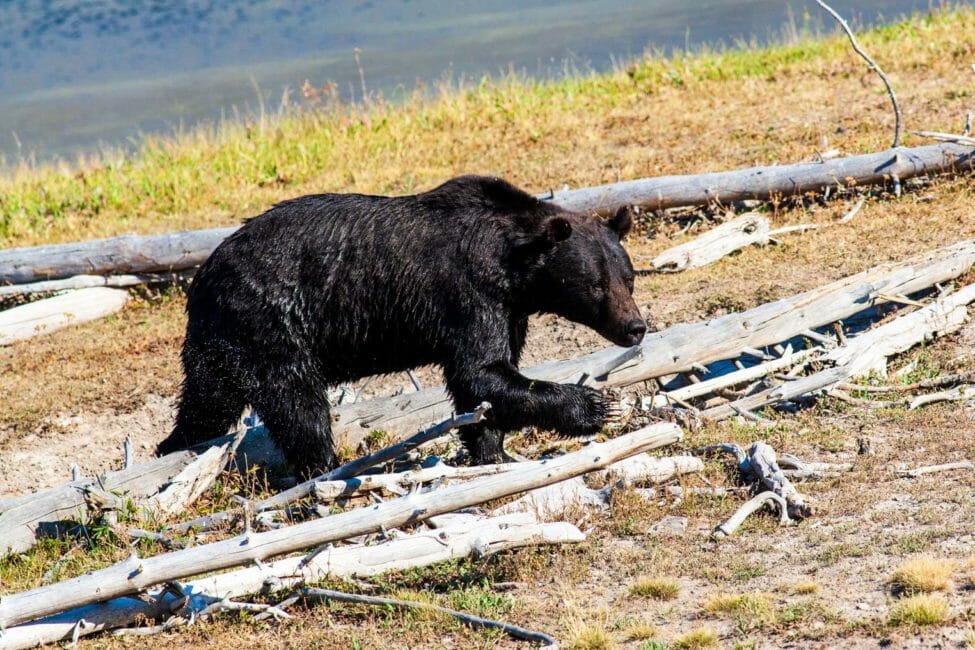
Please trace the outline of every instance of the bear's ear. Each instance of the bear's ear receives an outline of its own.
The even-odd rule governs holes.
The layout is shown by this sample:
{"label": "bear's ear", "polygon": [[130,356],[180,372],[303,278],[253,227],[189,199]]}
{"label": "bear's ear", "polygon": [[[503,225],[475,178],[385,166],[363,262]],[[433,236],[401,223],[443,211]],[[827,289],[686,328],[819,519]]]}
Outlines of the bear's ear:
{"label": "bear's ear", "polygon": [[572,226],[568,219],[556,215],[545,222],[545,237],[547,241],[553,245],[566,240],[572,235]]}
{"label": "bear's ear", "polygon": [[633,213],[630,206],[622,206],[617,211],[614,216],[607,221],[607,224],[612,231],[616,233],[619,239],[622,240],[628,235],[632,228],[633,224]]}

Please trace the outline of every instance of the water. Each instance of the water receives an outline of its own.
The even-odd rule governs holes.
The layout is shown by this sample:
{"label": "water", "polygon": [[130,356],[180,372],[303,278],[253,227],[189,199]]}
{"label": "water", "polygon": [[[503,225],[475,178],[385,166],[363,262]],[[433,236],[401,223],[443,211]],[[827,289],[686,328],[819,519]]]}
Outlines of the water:
{"label": "water", "polygon": [[[637,56],[648,47],[669,50],[705,43],[731,45],[743,39],[780,39],[788,25],[832,25],[812,0],[645,0],[634,2],[601,0],[558,2],[550,0],[246,0],[236,2],[157,0],[0,0],[0,153],[8,162],[31,156],[41,161],[130,144],[142,132],[171,132],[181,126],[257,109],[259,93],[268,106],[277,106],[285,87],[297,92],[305,78],[318,85],[332,79],[346,99],[362,96],[353,54],[359,47],[368,90],[392,97],[414,90],[418,80],[477,78],[512,68],[538,77],[609,68],[617,59]],[[862,26],[929,9],[930,0],[834,1],[832,6]]]}

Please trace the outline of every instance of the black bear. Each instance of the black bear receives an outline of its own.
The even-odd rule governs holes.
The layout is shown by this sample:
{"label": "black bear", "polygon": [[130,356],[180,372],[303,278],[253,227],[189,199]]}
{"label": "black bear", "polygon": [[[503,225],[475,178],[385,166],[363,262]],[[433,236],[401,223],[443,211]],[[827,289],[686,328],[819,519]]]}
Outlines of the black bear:
{"label": "black bear", "polygon": [[331,194],[311,195],[284,202],[250,220],[218,246],[196,275],[187,295],[188,323],[182,357],[185,376],[174,430],[157,448],[164,454],[226,433],[249,404],[263,420],[272,436],[296,470],[330,469],[337,464],[325,388],[369,375],[390,373],[428,364],[440,365],[457,412],[470,411],[483,400],[493,404],[485,424],[464,428],[462,438],[475,463],[495,462],[504,458],[500,432],[532,425],[573,436],[598,432],[608,415],[609,403],[601,393],[588,387],[529,380],[517,371],[530,314],[553,313],[590,327],[617,345],[630,346],[640,343],[647,327],[632,297],[634,273],[621,241],[633,225],[629,209],[607,220],[567,211],[538,199],[499,178],[463,176],[422,194],[397,197]]}

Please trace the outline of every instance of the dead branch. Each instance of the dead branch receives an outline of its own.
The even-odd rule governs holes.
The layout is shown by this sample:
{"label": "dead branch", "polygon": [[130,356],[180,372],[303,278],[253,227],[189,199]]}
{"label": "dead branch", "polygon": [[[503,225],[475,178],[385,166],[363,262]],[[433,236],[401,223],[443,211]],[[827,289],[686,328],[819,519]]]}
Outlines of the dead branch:
{"label": "dead branch", "polygon": [[853,32],[844,18],[831,7],[822,0],[816,0],[817,4],[829,13],[840,25],[847,35],[853,48],[880,77],[886,87],[895,115],[895,130],[892,147],[896,148],[900,146],[901,126],[902,120],[900,108],[892,86],[884,71],[878,65],[862,48],[857,41]]}
{"label": "dead branch", "polygon": [[879,386],[842,382],[838,387],[843,390],[870,393],[907,392],[925,389],[945,387],[963,383],[975,383],[975,370],[961,373],[953,373],[908,384],[896,384]]}
{"label": "dead branch", "polygon": [[195,270],[190,269],[171,273],[153,273],[133,275],[79,275],[58,280],[48,280],[24,284],[0,285],[0,297],[4,296],[43,293],[50,293],[96,287],[109,287],[118,288],[145,285],[171,284],[186,281],[193,277]]}
{"label": "dead branch", "polygon": [[352,594],[325,589],[302,588],[299,592],[304,598],[330,600],[375,606],[417,609],[436,612],[450,616],[467,625],[476,629],[496,629],[500,630],[512,638],[541,644],[545,647],[558,647],[558,643],[555,639],[544,633],[530,630],[514,625],[476,616],[455,610],[427,603],[374,596]]}
{"label": "dead branch", "polygon": [[671,273],[704,266],[742,248],[752,245],[766,245],[769,240],[769,221],[758,213],[749,213],[715,227],[691,241],[669,249],[659,254],[651,261],[653,271]]}
{"label": "dead branch", "polygon": [[[282,508],[311,494],[317,484],[323,481],[334,481],[352,477],[374,466],[396,458],[431,440],[435,439],[453,429],[482,421],[491,404],[484,402],[474,412],[454,415],[439,423],[420,431],[410,438],[339,466],[324,476],[311,479],[282,492],[254,502],[251,507],[255,513]],[[238,511],[223,511],[171,526],[166,529],[172,532],[186,533],[192,530],[203,531],[220,527],[238,516]]]}
{"label": "dead branch", "polygon": [[[971,146],[975,146],[975,138],[971,137],[967,134],[955,134],[931,131],[918,131],[915,135],[944,142],[952,142]],[[970,123],[966,121],[966,127]]]}
{"label": "dead branch", "polygon": [[975,394],[975,386],[968,384],[957,386],[949,390],[918,396],[913,399],[908,406],[908,410],[913,410],[932,403],[947,401],[962,401],[971,400]]}
{"label": "dead branch", "polygon": [[87,604],[93,599],[104,600],[137,593],[153,585],[202,573],[228,568],[338,540],[418,522],[430,517],[543,486],[606,467],[624,458],[678,441],[682,436],[679,428],[671,424],[656,424],[603,443],[594,443],[581,450],[550,460],[524,462],[519,470],[446,486],[430,492],[416,494],[271,531],[246,534],[235,538],[146,558],[132,557],[126,561],[72,580],[6,596],[0,602],[0,626],[6,628]]}
{"label": "dead branch", "polygon": [[919,467],[914,469],[899,471],[897,473],[899,477],[906,478],[916,478],[926,474],[957,470],[961,469],[970,470],[975,469],[975,464],[967,461],[958,462],[929,466]]}
{"label": "dead branch", "polygon": [[97,287],[75,291],[11,308],[0,312],[0,346],[8,345],[40,335],[54,332],[69,326],[97,319],[121,310],[129,298],[125,290]]}
{"label": "dead branch", "polygon": [[194,600],[198,609],[215,599],[244,597],[251,594],[272,592],[299,586],[303,582],[317,581],[329,576],[337,577],[368,576],[470,556],[475,553],[493,553],[501,549],[540,544],[579,543],[585,537],[577,528],[566,523],[541,524],[528,513],[485,518],[473,515],[451,515],[452,522],[434,531],[423,531],[368,546],[332,547],[304,566],[300,556],[213,575],[180,585],[175,589],[152,592],[147,601],[126,597],[69,611],[52,617],[7,629],[0,639],[0,650],[15,650],[70,639],[80,618],[90,622],[79,633],[85,635],[116,627],[129,626],[140,619],[165,619],[169,614]]}
{"label": "dead branch", "polygon": [[716,527],[712,533],[712,538],[718,540],[729,537],[735,533],[748,516],[759,510],[767,504],[774,504],[778,508],[780,515],[779,525],[783,526],[795,523],[788,517],[788,507],[784,498],[773,492],[765,491],[756,495],[744,504],[727,520]]}

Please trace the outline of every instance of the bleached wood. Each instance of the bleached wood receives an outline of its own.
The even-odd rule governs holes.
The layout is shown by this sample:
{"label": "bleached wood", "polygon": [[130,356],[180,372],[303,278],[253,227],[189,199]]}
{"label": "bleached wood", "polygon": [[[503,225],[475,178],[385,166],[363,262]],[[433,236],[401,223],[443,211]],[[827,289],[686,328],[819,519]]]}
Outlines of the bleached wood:
{"label": "bleached wood", "polygon": [[784,165],[759,167],[689,176],[668,176],[627,181],[596,187],[553,192],[551,200],[568,209],[609,215],[621,206],[634,205],[650,210],[657,210],[718,202],[725,205],[744,200],[762,200],[824,190],[830,187],[862,186],[890,182],[894,176],[902,181],[912,177],[956,171],[971,171],[975,162],[971,148],[959,144],[947,143],[919,147],[890,149],[875,153],[844,157],[823,161]]}
{"label": "bleached wood", "polygon": [[0,296],[21,295],[39,293],[46,293],[95,287],[128,287],[146,284],[155,284],[168,283],[187,280],[193,276],[193,270],[185,270],[181,272],[131,275],[112,275],[108,276],[94,275],[79,275],[58,280],[48,280],[25,284],[0,285]]}
{"label": "bleached wood", "polygon": [[320,480],[313,485],[313,496],[320,501],[330,501],[375,491],[402,494],[417,484],[449,479],[467,479],[507,472],[518,467],[515,463],[460,467],[438,463],[434,466],[409,471],[383,474],[371,474],[340,480]]}
{"label": "bleached wood", "polygon": [[[896,263],[887,263],[811,290],[745,311],[698,323],[676,325],[663,331],[648,334],[641,345],[641,355],[607,373],[605,379],[592,382],[599,387],[624,386],[656,377],[693,370],[694,365],[735,358],[748,348],[761,348],[785,341],[801,332],[847,318],[873,305],[885,302],[878,294],[909,295],[959,276],[975,264],[975,241],[966,240]],[[447,416],[452,409],[451,400],[441,386],[405,395],[360,401],[334,408],[333,432],[340,444],[355,446],[372,430],[380,429],[396,436]],[[610,347],[601,351],[573,359],[543,364],[522,371],[531,378],[574,383],[581,375],[624,352],[624,348]]]}
{"label": "bleached wood", "polygon": [[962,385],[946,390],[924,395],[920,395],[911,400],[908,406],[908,410],[913,410],[929,404],[946,401],[967,401],[972,400],[975,395],[975,386],[971,385]]}
{"label": "bleached wood", "polygon": [[787,513],[788,506],[781,496],[773,492],[765,491],[756,495],[744,504],[727,520],[716,527],[712,533],[712,538],[716,540],[724,539],[733,535],[745,520],[749,516],[769,503],[773,504],[779,509],[780,517],[780,525],[788,525],[792,522]]}
{"label": "bleached wood", "polygon": [[808,376],[791,381],[730,403],[713,407],[701,412],[702,417],[718,420],[820,391],[833,389],[852,378],[886,367],[887,358],[935,336],[941,336],[959,329],[967,317],[967,305],[975,300],[975,283],[935,300],[929,305],[848,339],[845,343],[826,353],[824,359],[837,365]]}
{"label": "bleached wood", "polygon": [[824,353],[821,348],[811,348],[793,352],[790,345],[780,357],[775,360],[738,370],[707,380],[692,384],[670,391],[658,393],[653,396],[651,407],[663,407],[675,403],[685,402],[695,398],[714,393],[722,389],[752,381],[792,367],[805,362],[812,357]]}
{"label": "bleached wood", "polygon": [[[607,185],[549,193],[538,196],[571,210],[609,215],[622,206],[638,206],[654,210],[719,202],[727,204],[746,199],[764,200],[837,186],[879,184],[896,178],[902,181],[911,177],[952,172],[971,172],[975,167],[972,148],[951,142],[912,148],[902,148],[811,163],[759,167],[723,172],[686,176],[669,176],[626,181]],[[0,251],[0,284],[20,284],[65,278],[81,274],[99,275],[144,273],[187,269],[201,264],[218,244],[237,229],[231,227],[144,236],[130,235],[93,241]]]}
{"label": "bleached wood", "polygon": [[194,502],[208,489],[212,486],[218,476],[226,467],[230,459],[227,446],[215,446],[206,450],[169,481],[166,486],[147,501],[149,509],[167,515],[177,514]]}
{"label": "bleached wood", "polygon": [[[303,556],[292,557],[265,564],[209,576],[185,583],[183,593],[202,603],[211,598],[234,598],[292,587],[303,581],[317,581],[327,576],[340,577],[369,576],[466,557],[476,553],[492,553],[499,549],[542,544],[578,543],[586,538],[576,527],[563,522],[540,524],[528,513],[486,517],[460,514],[447,528],[420,532],[367,546],[359,545],[330,548],[298,570]],[[150,593],[160,602],[147,603],[134,598],[119,598],[101,604],[84,606],[55,616],[7,629],[0,641],[0,650],[17,650],[70,639],[78,620],[83,619],[90,623],[82,629],[82,636],[113,628],[129,626],[141,618],[163,619],[177,602],[175,594],[162,594],[157,590]]]}
{"label": "bleached wood", "polygon": [[915,478],[927,474],[958,470],[975,470],[975,464],[968,461],[955,462],[937,465],[919,467],[914,469],[899,471],[898,476],[905,478]]}
{"label": "bleached wood", "polygon": [[651,262],[651,267],[658,272],[677,272],[707,265],[733,252],[751,245],[766,245],[769,240],[770,225],[767,219],[756,213],[749,213],[719,225],[690,241],[666,250],[657,255]]}
{"label": "bleached wood", "polygon": [[678,456],[658,457],[647,454],[638,454],[614,464],[608,468],[604,473],[607,479],[621,481],[627,484],[641,485],[646,484],[658,484],[686,474],[704,472],[704,464],[701,459],[693,456]]}
{"label": "bleached wood", "polygon": [[6,628],[87,604],[94,599],[104,600],[137,593],[153,585],[211,571],[230,568],[338,540],[420,521],[427,518],[561,481],[606,467],[624,458],[678,441],[683,436],[676,425],[663,422],[605,442],[592,444],[581,450],[554,459],[522,463],[518,471],[480,478],[420,494],[416,494],[275,530],[247,535],[142,559],[134,556],[125,562],[66,581],[7,596],[0,600],[0,627]]}
{"label": "bleached wood", "polygon": [[[39,536],[55,532],[69,522],[75,522],[87,511],[86,490],[99,485],[95,479],[87,478],[64,485],[17,497],[6,498],[0,504],[0,556],[25,551],[35,544]],[[148,497],[156,493],[198,457],[193,451],[181,451],[155,460],[115,472],[108,472],[102,477],[101,484],[104,490],[126,494],[136,499]]]}
{"label": "bleached wood", "polygon": [[0,311],[0,346],[10,344],[53,332],[73,325],[101,318],[121,310],[128,299],[128,294],[125,290],[97,287],[78,290]]}

